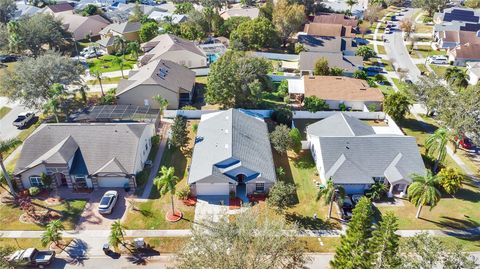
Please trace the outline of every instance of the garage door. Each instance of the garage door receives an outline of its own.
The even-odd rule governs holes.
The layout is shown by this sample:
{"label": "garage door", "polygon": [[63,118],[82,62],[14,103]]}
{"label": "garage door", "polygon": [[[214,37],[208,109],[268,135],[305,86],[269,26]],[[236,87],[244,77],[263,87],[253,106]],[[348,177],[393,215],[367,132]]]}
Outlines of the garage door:
{"label": "garage door", "polygon": [[124,177],[104,177],[98,179],[98,186],[101,187],[124,187],[125,183],[128,183],[128,179]]}
{"label": "garage door", "polygon": [[229,184],[227,183],[196,183],[196,190],[197,196],[200,195],[229,195]]}

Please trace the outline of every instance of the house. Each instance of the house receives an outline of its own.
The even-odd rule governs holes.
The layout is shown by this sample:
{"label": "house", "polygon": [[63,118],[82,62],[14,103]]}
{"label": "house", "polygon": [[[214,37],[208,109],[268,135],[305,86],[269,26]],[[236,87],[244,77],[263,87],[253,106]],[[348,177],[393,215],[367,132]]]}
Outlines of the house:
{"label": "house", "polygon": [[295,96],[297,100],[302,100],[306,97],[315,96],[323,100],[328,104],[330,109],[339,109],[340,104],[343,104],[352,110],[363,111],[368,107],[375,106],[377,110],[382,110],[384,97],[380,89],[370,87],[366,81],[359,79],[336,76],[304,76],[300,79],[288,79],[288,88],[290,96]]}
{"label": "house", "polygon": [[112,54],[114,51],[114,40],[117,36],[122,38],[128,42],[133,41],[139,41],[139,33],[141,26],[141,22],[131,22],[127,21],[122,23],[114,23],[107,26],[99,32],[101,35],[101,39],[96,43],[98,44],[107,51],[108,54]]}
{"label": "house", "polygon": [[468,43],[460,45],[459,45],[452,49],[448,50],[447,55],[448,53],[449,60],[453,65],[458,66],[465,66],[467,62],[476,62],[480,61],[480,43]]}
{"label": "house", "polygon": [[81,0],[77,2],[75,6],[75,10],[83,10],[86,6],[90,5],[94,5],[94,6],[106,8],[111,7],[115,5],[117,5],[121,3],[126,4],[126,0]]}
{"label": "house", "polygon": [[17,20],[22,17],[29,17],[34,15],[43,11],[42,9],[35,6],[29,5],[23,2],[19,2],[21,1],[15,3],[17,8],[15,11],[13,19]]}
{"label": "house", "polygon": [[140,45],[145,53],[140,59],[139,62],[142,66],[158,59],[163,59],[172,61],[178,64],[183,65],[189,68],[198,68],[207,66],[207,57],[203,52],[194,42],[169,34],[162,34],[147,42]]}
{"label": "house", "polygon": [[162,22],[165,21],[170,20],[172,24],[178,24],[187,20],[187,15],[183,14],[177,14],[166,12],[158,11],[154,11],[147,17],[150,19],[152,19],[158,22]]}
{"label": "house", "polygon": [[136,186],[136,174],[142,170],[147,159],[151,148],[151,138],[154,134],[154,125],[142,123],[62,123],[58,124],[42,124],[25,140],[13,174],[17,185],[21,189],[43,186],[42,173],[52,177],[54,187],[67,187],[71,189],[89,189],[121,187],[129,186],[133,190]]}
{"label": "house", "polygon": [[257,192],[266,193],[276,181],[276,177],[267,125],[260,116],[237,109],[229,109],[229,110],[203,115],[199,124],[188,178],[188,183],[194,195],[218,195],[227,196],[231,193],[235,193],[237,197],[243,198],[247,195]]}
{"label": "house", "polygon": [[461,31],[442,31],[438,33],[438,37],[436,43],[435,42],[437,49],[452,49],[460,45],[468,43],[480,43],[480,37],[477,36],[477,32],[465,31],[459,30]]}
{"label": "house", "polygon": [[[135,9],[136,3],[123,3],[117,2],[108,8],[110,9],[102,14],[111,21],[119,23],[128,21],[129,16],[133,15]],[[139,9],[144,15],[148,16],[156,11],[164,12],[168,11],[158,5],[152,5],[138,4]]]}
{"label": "house", "polygon": [[158,103],[152,98],[157,95],[160,95],[168,101],[168,109],[178,109],[180,105],[190,103],[193,97],[195,81],[195,73],[187,68],[168,60],[157,59],[142,67],[137,71],[131,71],[128,79],[122,79],[119,83],[117,89],[117,104],[125,105],[146,106],[154,108],[159,108]]}
{"label": "house", "polygon": [[301,52],[299,55],[299,69],[302,75],[313,74],[314,68],[317,61],[323,58],[326,59],[330,68],[334,67],[343,69],[343,75],[348,76],[352,76],[355,71],[363,68],[363,58],[360,56],[354,56],[344,55],[340,52],[335,53],[313,52]]}
{"label": "house", "polygon": [[469,79],[469,84],[472,85],[476,85],[480,79],[480,62],[468,62],[466,63],[467,67],[467,72]]}
{"label": "house", "polygon": [[314,16],[312,22],[316,23],[331,24],[339,24],[345,26],[349,26],[353,28],[359,27],[358,26],[358,20],[353,17],[350,17],[343,14],[331,13],[323,13],[321,12]]}
{"label": "house", "polygon": [[305,24],[303,34],[314,36],[335,37],[345,37],[354,38],[355,34],[352,26],[344,26],[340,24],[315,23],[313,22]]}
{"label": "house", "polygon": [[299,34],[297,37],[299,43],[303,45],[305,51],[310,52],[324,52],[335,53],[340,52],[345,55],[354,56],[356,52],[358,46],[357,42],[355,38],[340,37],[322,36],[315,36],[311,35]]}
{"label": "house", "polygon": [[66,31],[72,34],[72,38],[77,41],[86,39],[91,38],[98,38],[102,29],[106,28],[110,23],[108,20],[99,15],[85,16],[87,17],[75,14],[62,13],[55,15],[55,17],[61,19],[61,20]]}
{"label": "house", "polygon": [[408,186],[412,181],[412,174],[424,175],[426,171],[415,137],[391,134],[376,134],[372,127],[358,119],[339,112],[334,115],[310,125],[307,128],[307,140],[320,177],[321,182],[325,185],[329,178],[336,184],[345,188],[347,194],[364,194],[376,182],[385,183],[388,187],[390,197],[395,194],[405,195]]}
{"label": "house", "polygon": [[239,7],[241,8],[236,8],[228,9],[224,11],[219,15],[225,20],[232,17],[249,17],[250,19],[254,19],[258,17],[259,15],[259,8],[255,7]]}
{"label": "house", "polygon": [[59,3],[51,5],[46,6],[42,11],[42,13],[49,14],[53,16],[56,16],[60,14],[73,14],[74,6],[71,4],[67,2],[61,2],[63,3]]}

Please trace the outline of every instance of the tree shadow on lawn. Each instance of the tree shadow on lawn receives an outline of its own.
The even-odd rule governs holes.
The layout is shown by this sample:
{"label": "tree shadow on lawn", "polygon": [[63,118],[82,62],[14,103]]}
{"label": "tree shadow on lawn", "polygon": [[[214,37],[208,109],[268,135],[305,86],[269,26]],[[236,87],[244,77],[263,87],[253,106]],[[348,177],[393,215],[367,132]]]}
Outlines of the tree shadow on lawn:
{"label": "tree shadow on lawn", "polygon": [[[457,199],[471,202],[476,203],[480,201],[480,191],[475,191],[471,189],[463,188],[462,188],[454,195],[454,199]],[[466,185],[468,185],[473,187],[475,187],[470,184],[463,183]],[[448,198],[450,198],[453,196],[449,195],[448,194]]]}
{"label": "tree shadow on lawn", "polygon": [[[465,215],[465,219],[460,219],[451,217],[443,216],[442,216],[440,221],[436,221],[428,219],[421,217],[418,218],[420,219],[435,224],[441,228],[446,229],[464,230],[473,229],[480,226],[480,223],[472,219],[470,219],[470,216]],[[452,233],[452,235],[454,234],[456,233]],[[464,231],[467,232],[469,231]]]}
{"label": "tree shadow on lawn", "polygon": [[422,121],[418,121],[415,119],[409,118],[407,118],[400,121],[399,120],[399,124],[400,128],[406,128],[412,130],[410,131],[418,132],[429,133],[433,133],[438,127],[429,123]]}
{"label": "tree shadow on lawn", "polygon": [[[315,219],[312,217],[299,215],[295,213],[286,213],[285,216],[286,221],[290,223],[294,223],[298,225],[300,229],[313,230],[329,230],[339,228],[337,224],[330,222],[332,221],[325,221],[321,219],[317,218]],[[331,219],[335,220],[335,217]]]}

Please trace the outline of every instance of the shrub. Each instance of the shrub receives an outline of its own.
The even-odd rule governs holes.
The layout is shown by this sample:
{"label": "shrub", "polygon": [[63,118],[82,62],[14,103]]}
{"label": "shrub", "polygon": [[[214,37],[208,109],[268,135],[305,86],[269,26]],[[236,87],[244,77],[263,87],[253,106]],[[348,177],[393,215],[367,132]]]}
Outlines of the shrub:
{"label": "shrub", "polygon": [[33,196],[35,196],[39,194],[40,193],[40,189],[37,187],[30,187],[28,190],[30,195]]}
{"label": "shrub", "polygon": [[193,125],[192,123],[192,130],[195,134],[197,132],[198,128],[198,123],[194,123]]}
{"label": "shrub", "polygon": [[282,181],[278,181],[270,190],[269,195],[267,201],[268,206],[272,207],[278,212],[282,212],[286,209],[294,205],[295,203],[296,188],[295,185],[286,183]]}
{"label": "shrub", "polygon": [[347,109],[346,105],[344,103],[340,103],[342,104],[339,104],[339,110],[342,111],[346,111]]}
{"label": "shrub", "polygon": [[283,96],[284,96],[288,94],[288,81],[286,80],[282,80],[279,85],[277,89],[277,92],[281,94]]}
{"label": "shrub", "polygon": [[329,105],[325,102],[326,101],[315,96],[309,96],[304,98],[304,107],[307,111],[311,112],[315,113],[313,112],[321,111],[329,109]]}
{"label": "shrub", "polygon": [[189,196],[190,194],[190,190],[189,186],[185,186],[179,190],[176,191],[176,195],[178,199],[182,200],[186,200]]}
{"label": "shrub", "polygon": [[283,124],[289,127],[290,127],[292,122],[293,116],[293,114],[291,110],[287,108],[279,108],[272,113],[272,120],[273,120],[279,124]]}
{"label": "shrub", "polygon": [[292,140],[290,136],[290,130],[287,126],[282,124],[283,125],[280,125],[276,126],[275,130],[270,134],[270,139],[271,143],[274,148],[279,154],[283,154],[286,153],[289,148],[290,148],[292,144]]}
{"label": "shrub", "polygon": [[151,138],[151,142],[152,146],[158,146],[160,142],[160,136],[158,135],[156,135]]}
{"label": "shrub", "polygon": [[180,109],[183,110],[197,110],[197,108],[193,106],[189,105],[185,105],[187,106],[184,106]]}

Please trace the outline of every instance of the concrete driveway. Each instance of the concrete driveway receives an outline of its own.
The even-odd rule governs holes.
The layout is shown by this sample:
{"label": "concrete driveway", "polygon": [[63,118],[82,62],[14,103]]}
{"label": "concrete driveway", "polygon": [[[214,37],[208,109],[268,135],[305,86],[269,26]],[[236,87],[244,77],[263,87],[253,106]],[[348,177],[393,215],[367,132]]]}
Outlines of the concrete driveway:
{"label": "concrete driveway", "polygon": [[[101,188],[94,191],[89,195],[90,198],[83,213],[82,214],[76,229],[85,230],[109,230],[112,223],[116,220],[122,219],[126,211],[127,206],[127,202],[125,198],[126,193],[123,188]],[[112,213],[108,215],[101,215],[97,209],[100,201],[104,193],[109,190],[116,190],[119,195],[118,199]]]}
{"label": "concrete driveway", "polygon": [[196,224],[212,222],[217,222],[223,218],[227,216],[228,209],[229,203],[229,196],[197,196],[197,203],[195,209],[195,214],[194,221]]}
{"label": "concrete driveway", "polygon": [[15,102],[11,102],[7,97],[0,97],[0,107],[10,107],[11,111],[4,116],[0,121],[0,134],[1,140],[5,140],[14,138],[23,130],[16,128],[18,127],[13,126],[13,122],[17,117],[19,113],[27,111],[27,109],[19,104]]}

